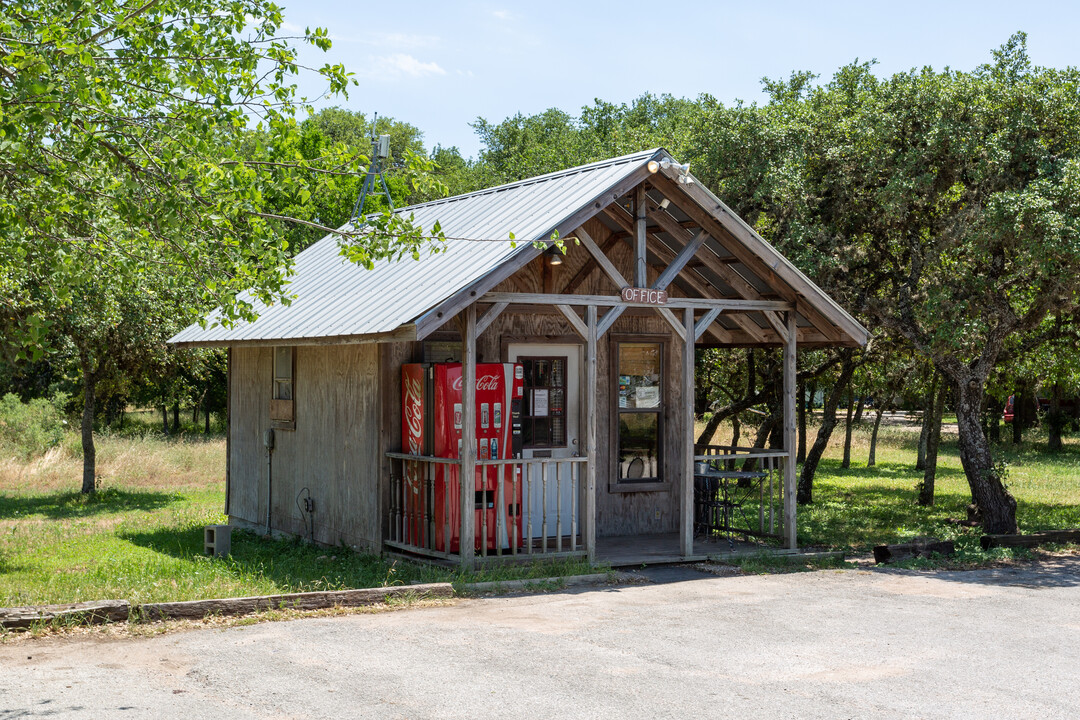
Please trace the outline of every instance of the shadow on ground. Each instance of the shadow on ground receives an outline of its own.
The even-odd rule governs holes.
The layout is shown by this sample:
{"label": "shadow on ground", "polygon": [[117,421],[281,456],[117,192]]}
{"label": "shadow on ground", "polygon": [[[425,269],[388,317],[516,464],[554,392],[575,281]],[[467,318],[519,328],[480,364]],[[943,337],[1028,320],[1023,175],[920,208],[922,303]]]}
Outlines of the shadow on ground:
{"label": "shadow on ground", "polygon": [[1044,558],[1029,562],[1001,567],[967,570],[929,571],[881,569],[878,571],[892,574],[925,576],[950,582],[1031,589],[1067,588],[1080,586],[1080,555]]}
{"label": "shadow on ground", "polygon": [[159,509],[182,499],[178,495],[171,493],[144,491],[131,491],[114,488],[109,488],[90,495],[69,491],[40,495],[0,495],[0,519],[17,519],[40,515],[52,519],[67,519],[138,510],[147,511]]}
{"label": "shadow on ground", "polygon": [[[876,468],[854,468],[844,471],[847,486],[825,479],[815,486],[814,502],[799,507],[799,538],[802,545],[839,549],[868,550],[877,544],[889,544],[908,541],[919,535],[954,540],[974,539],[982,535],[981,528],[968,528],[951,521],[966,519],[971,496],[965,492],[947,492],[937,489],[934,506],[923,507],[916,505],[915,484],[922,477],[907,465],[883,464]],[[1080,523],[1080,505],[1019,501],[1017,517],[1022,533],[1073,527]],[[938,478],[963,478],[962,471],[954,468],[938,468]],[[826,472],[839,472],[830,462]],[[859,483],[857,489],[849,486],[854,483]]]}
{"label": "shadow on ground", "polygon": [[283,591],[370,587],[417,581],[431,581],[436,569],[405,563],[387,562],[377,556],[357,553],[347,548],[324,548],[295,539],[268,539],[244,530],[232,530],[231,555],[225,558],[206,558],[203,554],[203,527],[198,525],[158,529],[153,531],[122,533],[118,537],[135,545],[191,562],[214,562],[222,572],[241,578],[259,578],[268,580]]}

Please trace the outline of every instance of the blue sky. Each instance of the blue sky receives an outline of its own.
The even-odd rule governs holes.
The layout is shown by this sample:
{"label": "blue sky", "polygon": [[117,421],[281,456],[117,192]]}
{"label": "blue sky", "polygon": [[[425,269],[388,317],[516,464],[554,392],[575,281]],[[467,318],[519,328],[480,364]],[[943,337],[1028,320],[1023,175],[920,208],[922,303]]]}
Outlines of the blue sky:
{"label": "blue sky", "polygon": [[[1080,4],[1040,2],[927,3],[817,2],[740,3],[679,1],[657,2],[334,2],[330,0],[283,0],[287,31],[318,26],[328,28],[335,45],[329,53],[305,49],[301,60],[316,65],[341,62],[360,83],[350,91],[349,100],[318,100],[316,106],[333,104],[408,121],[424,131],[426,145],[458,146],[466,156],[475,156],[481,147],[469,124],[479,116],[495,122],[517,113],[532,114],[554,106],[575,115],[595,98],[623,104],[646,92],[692,97],[706,92],[725,102],[762,100],[759,79],[785,77],[795,70],[811,70],[826,80],[837,68],[854,60],[877,59],[880,75],[927,65],[968,70],[990,60],[991,52],[1017,30],[1027,31],[1029,52],[1035,64],[1060,67],[1080,64],[1077,30],[1080,25]],[[302,92],[312,99],[325,89],[309,77],[301,81]]]}

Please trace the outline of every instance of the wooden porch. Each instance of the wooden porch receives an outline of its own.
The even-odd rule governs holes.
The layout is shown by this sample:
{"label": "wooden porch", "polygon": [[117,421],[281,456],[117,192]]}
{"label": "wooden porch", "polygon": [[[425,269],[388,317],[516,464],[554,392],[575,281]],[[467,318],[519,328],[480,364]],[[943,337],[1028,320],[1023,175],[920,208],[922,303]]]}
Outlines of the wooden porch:
{"label": "wooden porch", "polygon": [[754,556],[764,553],[791,552],[778,547],[740,539],[730,539],[723,537],[695,538],[694,553],[687,556],[681,555],[679,533],[668,533],[655,535],[615,536],[597,539],[596,562],[613,568],[626,567],[639,567],[645,565],[667,564],[727,559],[743,556]]}

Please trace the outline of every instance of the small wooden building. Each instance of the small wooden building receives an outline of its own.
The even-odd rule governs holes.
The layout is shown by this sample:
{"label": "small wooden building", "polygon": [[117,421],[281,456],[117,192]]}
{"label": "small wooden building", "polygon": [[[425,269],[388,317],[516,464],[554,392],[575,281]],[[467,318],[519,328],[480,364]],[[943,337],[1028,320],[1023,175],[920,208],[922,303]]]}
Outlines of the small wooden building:
{"label": "small wooden building", "polygon": [[[471,564],[477,554],[511,559],[526,555],[575,555],[616,562],[628,546],[645,555],[674,559],[701,556],[714,512],[747,514],[747,504],[699,487],[695,505],[695,479],[755,451],[740,448],[694,447],[694,346],[784,348],[784,451],[757,451],[759,467],[750,480],[757,497],[748,522],[754,534],[773,535],[795,548],[795,360],[798,347],[863,346],[868,332],[663,150],[659,148],[402,210],[428,228],[437,219],[448,237],[444,251],[414,260],[382,261],[370,271],[344,261],[332,235],[297,255],[291,305],[260,307],[258,320],[230,328],[191,326],[170,340],[177,347],[229,347],[229,419],[226,511],[232,525],[301,536],[372,552],[395,552]],[[510,545],[452,548],[434,542],[433,483],[448,464],[467,479],[481,467],[509,463],[478,457],[474,440],[476,363],[522,362],[528,390],[544,392],[545,407],[527,408],[524,421],[530,426],[513,485],[524,502],[490,519],[502,530],[516,525]],[[463,362],[462,458],[455,460],[406,454],[402,446],[401,369],[404,362]],[[473,537],[488,519],[468,492],[460,497],[460,537]],[[420,486],[406,487],[405,477],[419,468]],[[565,255],[550,244],[555,231],[566,243]],[[405,495],[420,492],[428,499],[418,505]]]}

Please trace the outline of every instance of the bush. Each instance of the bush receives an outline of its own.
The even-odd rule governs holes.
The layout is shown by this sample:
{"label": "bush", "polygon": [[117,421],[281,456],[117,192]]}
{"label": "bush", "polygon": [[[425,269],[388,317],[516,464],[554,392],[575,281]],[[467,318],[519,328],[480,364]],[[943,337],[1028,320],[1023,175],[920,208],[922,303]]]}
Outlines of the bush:
{"label": "bush", "polygon": [[14,455],[26,460],[43,454],[50,449],[59,445],[64,437],[66,422],[60,409],[66,402],[66,397],[58,395],[51,400],[36,399],[24,404],[15,394],[9,393],[0,398],[0,451],[7,455]]}

